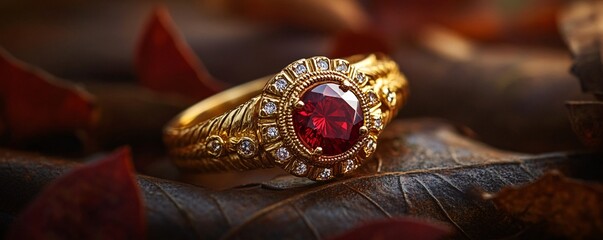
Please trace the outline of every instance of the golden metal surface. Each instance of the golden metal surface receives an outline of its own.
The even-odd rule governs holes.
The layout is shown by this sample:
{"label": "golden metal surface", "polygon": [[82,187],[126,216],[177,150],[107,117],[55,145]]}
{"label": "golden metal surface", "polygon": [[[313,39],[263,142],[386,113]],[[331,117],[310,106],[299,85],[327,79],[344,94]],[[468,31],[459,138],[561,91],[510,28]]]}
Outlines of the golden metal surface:
{"label": "golden metal surface", "polygon": [[[327,180],[353,170],[372,154],[379,135],[385,125],[389,123],[406,100],[408,93],[407,81],[400,72],[395,62],[383,55],[372,54],[364,56],[353,56],[346,59],[330,59],[323,57],[314,57],[296,61],[275,75],[266,77],[232,88],[208,98],[192,106],[169,123],[164,132],[164,139],[174,163],[182,170],[196,172],[215,172],[233,170],[246,170],[278,166],[295,175],[307,177],[314,180]],[[344,153],[334,156],[322,156],[322,149],[306,149],[296,136],[292,126],[291,113],[297,108],[304,107],[299,100],[304,91],[317,84],[325,82],[338,83],[346,91],[351,90],[361,100],[365,123],[361,130],[362,137],[354,147]],[[280,90],[276,87],[276,80],[286,80],[286,89]],[[278,131],[277,137],[269,137],[268,131]],[[287,154],[278,152],[280,148],[286,149]],[[371,102],[375,96],[377,101]]]}

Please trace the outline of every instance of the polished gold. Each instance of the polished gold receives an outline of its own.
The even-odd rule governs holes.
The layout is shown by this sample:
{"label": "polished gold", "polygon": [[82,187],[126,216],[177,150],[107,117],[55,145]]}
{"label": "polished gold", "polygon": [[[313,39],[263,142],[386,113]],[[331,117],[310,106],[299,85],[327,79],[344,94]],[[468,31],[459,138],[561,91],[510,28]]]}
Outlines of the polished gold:
{"label": "polished gold", "polygon": [[[165,129],[164,138],[174,162],[181,170],[197,172],[215,172],[233,170],[246,170],[279,166],[294,175],[307,177],[314,180],[327,180],[351,171],[359,166],[374,153],[379,135],[386,124],[390,122],[405,101],[408,94],[407,82],[394,61],[383,55],[372,54],[364,56],[353,56],[346,59],[329,59],[323,56],[297,60],[275,75],[262,78],[230,89],[203,100],[176,117]],[[323,156],[321,148],[307,149],[298,138],[293,127],[292,113],[305,105],[299,99],[304,92],[314,86],[328,82],[338,84],[343,91],[352,91],[360,101],[364,116],[364,125],[360,129],[360,139],[349,151],[333,156]]]}

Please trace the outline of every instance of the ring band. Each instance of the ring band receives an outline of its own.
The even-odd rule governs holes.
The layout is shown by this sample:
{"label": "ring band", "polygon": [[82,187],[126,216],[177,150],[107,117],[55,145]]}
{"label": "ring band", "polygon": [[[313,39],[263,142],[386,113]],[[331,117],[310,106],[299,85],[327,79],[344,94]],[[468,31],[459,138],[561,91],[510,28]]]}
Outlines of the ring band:
{"label": "ring band", "polygon": [[355,55],[344,59],[331,59],[324,57],[314,57],[295,61],[280,72],[224,91],[199,102],[173,119],[164,129],[164,140],[174,163],[180,170],[196,172],[216,172],[234,170],[239,171],[279,166],[294,175],[307,177],[313,180],[326,180],[341,176],[357,168],[374,153],[379,135],[405,102],[408,94],[407,82],[394,61],[382,54]]}

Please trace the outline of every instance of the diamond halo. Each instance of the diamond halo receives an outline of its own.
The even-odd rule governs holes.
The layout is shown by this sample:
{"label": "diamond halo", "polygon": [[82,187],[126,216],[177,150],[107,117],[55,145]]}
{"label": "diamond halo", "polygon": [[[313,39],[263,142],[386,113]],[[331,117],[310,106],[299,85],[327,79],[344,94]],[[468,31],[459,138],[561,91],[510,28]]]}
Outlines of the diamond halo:
{"label": "diamond halo", "polygon": [[[369,93],[373,90],[366,86],[366,73],[362,72],[347,61],[342,59],[329,59],[325,57],[315,57],[296,61],[284,69],[269,81],[266,88],[271,87],[277,91],[263,91],[260,102],[264,103],[262,111],[267,114],[261,115],[257,122],[261,127],[271,126],[270,132],[278,134],[280,140],[260,143],[260,148],[267,152],[266,156],[288,172],[298,176],[304,176],[314,180],[327,180],[351,171],[372,154],[366,146],[368,141],[376,139],[381,130],[371,126],[373,114],[381,111],[369,99]],[[359,132],[359,138],[349,148],[347,147],[340,152],[335,151],[324,153],[322,148],[318,147],[311,149],[303,143],[294,127],[293,115],[305,105],[301,98],[307,91],[321,84],[336,84],[345,92],[350,91],[358,102],[361,116],[364,120],[360,129],[354,130]],[[266,103],[275,103],[272,105],[266,106]]]}

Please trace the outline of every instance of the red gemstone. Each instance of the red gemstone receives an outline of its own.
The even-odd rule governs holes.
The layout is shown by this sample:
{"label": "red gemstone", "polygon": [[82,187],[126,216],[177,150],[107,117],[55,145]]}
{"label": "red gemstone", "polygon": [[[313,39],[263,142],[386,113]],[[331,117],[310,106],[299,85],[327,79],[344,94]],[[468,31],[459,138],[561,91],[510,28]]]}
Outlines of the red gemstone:
{"label": "red gemstone", "polygon": [[304,107],[294,112],[293,117],[293,124],[298,137],[306,147],[312,150],[317,147],[321,147],[324,155],[336,155],[344,152],[350,149],[358,140],[360,136],[359,129],[364,123],[363,113],[359,99],[354,94],[352,91],[344,91],[340,89],[339,85],[331,83],[319,85],[306,92],[302,95],[301,100],[304,104]]}

